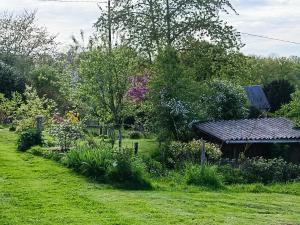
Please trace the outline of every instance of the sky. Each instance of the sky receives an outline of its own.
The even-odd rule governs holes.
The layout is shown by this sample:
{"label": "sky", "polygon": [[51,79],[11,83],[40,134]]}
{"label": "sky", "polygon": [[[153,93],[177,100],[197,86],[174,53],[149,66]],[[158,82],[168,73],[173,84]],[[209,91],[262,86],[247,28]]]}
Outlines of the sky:
{"label": "sky", "polygon": [[[245,46],[241,51],[248,55],[271,56],[300,56],[300,0],[230,0],[239,15],[232,14],[224,16],[224,20],[234,27],[240,32],[247,33],[275,38],[299,43],[298,45],[294,44],[265,39],[242,34],[242,40]],[[99,14],[99,10],[96,3],[84,2],[77,3],[73,2],[64,3],[58,2],[45,2],[37,0],[0,0],[0,7],[1,11],[20,13],[25,9],[30,10],[37,10],[37,21],[39,25],[46,27],[50,33],[58,35],[57,40],[66,45],[71,43],[71,35],[79,36],[80,30],[83,30],[88,37],[94,30],[93,25],[96,21]]]}

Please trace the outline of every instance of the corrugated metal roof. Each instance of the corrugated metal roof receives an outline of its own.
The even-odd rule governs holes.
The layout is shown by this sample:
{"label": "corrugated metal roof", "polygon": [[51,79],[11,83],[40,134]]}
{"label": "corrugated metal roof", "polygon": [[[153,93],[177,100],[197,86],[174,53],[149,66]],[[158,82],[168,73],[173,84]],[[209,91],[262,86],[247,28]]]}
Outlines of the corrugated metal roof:
{"label": "corrugated metal roof", "polygon": [[262,110],[266,110],[270,108],[270,105],[266,96],[261,85],[256,85],[254,86],[245,86],[244,88],[246,92],[248,98],[251,105],[258,109]]}
{"label": "corrugated metal roof", "polygon": [[205,133],[214,137],[224,142],[229,143],[261,143],[286,142],[300,142],[300,130],[294,128],[294,123],[288,119],[282,118],[263,118],[261,119],[254,119],[236,120],[213,122],[198,123],[193,126],[199,131]]}

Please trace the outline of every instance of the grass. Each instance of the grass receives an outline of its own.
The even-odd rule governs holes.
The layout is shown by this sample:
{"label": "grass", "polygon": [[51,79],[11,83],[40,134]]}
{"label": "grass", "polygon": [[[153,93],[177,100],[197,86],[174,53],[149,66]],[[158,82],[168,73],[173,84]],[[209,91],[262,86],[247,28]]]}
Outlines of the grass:
{"label": "grass", "polygon": [[[147,224],[163,225],[172,224],[185,224],[189,225],[196,224],[264,224],[268,225],[277,224],[286,224],[293,225],[300,224],[300,207],[299,184],[293,184],[291,189],[296,190],[295,194],[261,193],[249,193],[250,186],[236,186],[229,189],[233,190],[215,192],[211,191],[205,191],[195,188],[188,190],[183,189],[143,191],[129,191],[112,188],[111,186],[94,183],[53,161],[48,160],[25,153],[16,152],[16,136],[3,128],[0,132],[0,225],[55,225],[59,224],[86,225],[95,225],[118,224],[122,225]],[[285,186],[276,187],[276,186],[269,187],[270,191],[280,189],[285,189]]]}

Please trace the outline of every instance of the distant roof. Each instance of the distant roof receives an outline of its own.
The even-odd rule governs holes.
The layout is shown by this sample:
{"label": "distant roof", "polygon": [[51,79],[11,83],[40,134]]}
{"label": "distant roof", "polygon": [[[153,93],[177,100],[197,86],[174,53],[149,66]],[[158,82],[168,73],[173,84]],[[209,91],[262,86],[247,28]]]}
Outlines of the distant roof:
{"label": "distant roof", "polygon": [[270,105],[267,98],[261,85],[256,85],[254,86],[245,86],[244,88],[246,92],[248,98],[252,106],[258,109],[262,110],[266,110],[270,108]]}
{"label": "distant roof", "polygon": [[198,123],[194,124],[194,128],[198,131],[215,138],[219,140],[228,144],[251,143],[289,143],[293,142],[300,143],[300,130],[294,128],[293,122],[287,119],[283,118],[263,118],[261,119],[256,119],[234,120],[226,121],[212,122]]}

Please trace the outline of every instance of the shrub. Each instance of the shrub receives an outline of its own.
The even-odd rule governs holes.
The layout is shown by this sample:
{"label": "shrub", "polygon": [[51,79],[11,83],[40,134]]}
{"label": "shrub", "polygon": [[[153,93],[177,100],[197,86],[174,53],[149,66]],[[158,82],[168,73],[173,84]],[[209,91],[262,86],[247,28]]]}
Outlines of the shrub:
{"label": "shrub", "polygon": [[17,147],[19,151],[25,151],[29,149],[33,146],[38,145],[42,145],[43,143],[42,135],[38,130],[34,129],[30,129],[23,131],[20,135],[18,141],[18,147]]}
{"label": "shrub", "polygon": [[112,147],[103,141],[102,145],[98,145],[97,148],[94,148],[85,144],[81,145],[77,145],[75,148],[70,150],[66,155],[63,162],[67,166],[74,169],[76,171],[90,177],[103,181],[120,185],[124,187],[135,188],[150,188],[151,185],[146,176],[146,170],[145,165],[142,160],[134,156],[131,150],[114,151]]}
{"label": "shrub", "polygon": [[201,99],[202,104],[205,109],[206,113],[206,118],[210,120],[222,120],[239,119],[246,118],[249,112],[248,111],[247,96],[244,90],[241,86],[235,85],[227,81],[213,80],[207,84],[207,89]]}
{"label": "shrub", "polygon": [[291,100],[291,94],[295,92],[295,86],[292,84],[287,80],[282,79],[280,80],[276,80],[264,86],[264,90],[269,101],[271,108],[271,112],[275,112],[276,110],[280,109],[281,106],[290,102]]}
{"label": "shrub", "polygon": [[163,166],[160,162],[150,157],[147,157],[143,159],[144,163],[145,161],[146,167],[147,172],[153,176],[159,177],[160,176],[164,176],[166,172],[166,171]]}
{"label": "shrub", "polygon": [[129,138],[132,139],[141,139],[143,135],[142,134],[141,132],[137,131],[132,131],[130,132],[129,133]]}
{"label": "shrub", "polygon": [[59,145],[63,151],[69,150],[72,145],[75,141],[76,140],[82,136],[82,134],[80,124],[74,123],[67,119],[59,123],[54,124],[50,127],[49,134],[55,138],[58,141]]}
{"label": "shrub", "polygon": [[239,184],[246,183],[246,181],[244,175],[244,174],[240,169],[232,167],[231,165],[226,165],[222,166],[219,166],[218,168],[218,172],[222,175],[223,179],[223,182],[226,184]]}
{"label": "shrub", "polygon": [[28,152],[34,155],[43,157],[49,159],[55,160],[56,161],[60,161],[62,159],[63,155],[61,152],[49,150],[49,149],[41,147],[42,146],[34,146],[28,150]]}
{"label": "shrub", "polygon": [[217,169],[217,168],[218,167],[205,165],[206,166],[200,166],[196,165],[188,164],[185,169],[185,177],[187,184],[191,184],[195,185],[208,187],[213,188],[220,188],[223,186],[222,181],[222,177],[218,174]]}
{"label": "shrub", "polygon": [[113,155],[111,147],[104,143],[96,148],[92,148],[87,145],[81,145],[83,146],[78,145],[73,149],[68,152],[64,160],[64,164],[68,167],[72,168],[76,171],[88,176],[99,179],[104,180],[108,169],[113,160]]}
{"label": "shrub", "polygon": [[298,179],[300,178],[300,166],[290,163],[288,163],[281,158],[269,159],[257,158],[253,158],[244,163],[241,168],[244,174],[246,181],[250,183],[256,183],[260,182],[265,184],[277,182],[286,182]]}
{"label": "shrub", "polygon": [[[169,168],[179,168],[183,166],[186,162],[195,163],[199,164],[201,161],[202,143],[200,140],[194,140],[192,141],[187,143],[179,142],[172,142],[169,144],[163,147],[161,153],[161,161]],[[209,161],[216,161],[220,158],[222,153],[221,152],[220,148],[216,145],[209,143],[205,143],[206,155]]]}

